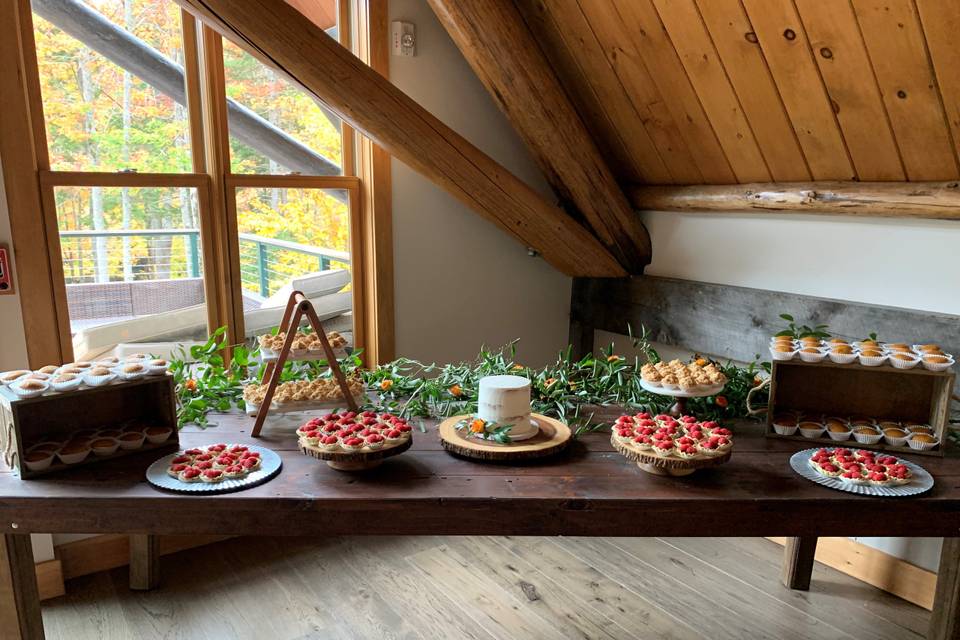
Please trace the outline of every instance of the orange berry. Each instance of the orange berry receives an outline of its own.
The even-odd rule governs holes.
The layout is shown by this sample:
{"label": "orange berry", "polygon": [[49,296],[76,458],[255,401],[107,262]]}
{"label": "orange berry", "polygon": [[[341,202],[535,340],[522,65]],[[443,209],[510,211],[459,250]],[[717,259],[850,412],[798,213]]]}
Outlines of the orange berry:
{"label": "orange berry", "polygon": [[381,380],[380,387],[381,391],[388,391],[392,388],[393,384],[394,384],[392,380],[388,379]]}

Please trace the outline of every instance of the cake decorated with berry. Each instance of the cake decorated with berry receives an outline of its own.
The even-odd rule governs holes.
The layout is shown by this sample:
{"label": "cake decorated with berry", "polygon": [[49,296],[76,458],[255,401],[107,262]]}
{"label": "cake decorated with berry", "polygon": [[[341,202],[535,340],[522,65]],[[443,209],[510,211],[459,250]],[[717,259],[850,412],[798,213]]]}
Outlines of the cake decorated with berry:
{"label": "cake decorated with berry", "polygon": [[679,475],[676,471],[686,467],[691,470],[701,466],[726,462],[733,447],[733,435],[730,430],[713,421],[702,421],[690,415],[676,417],[665,414],[652,415],[646,411],[631,415],[621,415],[612,426],[611,441],[620,452],[641,464],[642,469],[649,470],[646,466],[671,468],[674,475]]}

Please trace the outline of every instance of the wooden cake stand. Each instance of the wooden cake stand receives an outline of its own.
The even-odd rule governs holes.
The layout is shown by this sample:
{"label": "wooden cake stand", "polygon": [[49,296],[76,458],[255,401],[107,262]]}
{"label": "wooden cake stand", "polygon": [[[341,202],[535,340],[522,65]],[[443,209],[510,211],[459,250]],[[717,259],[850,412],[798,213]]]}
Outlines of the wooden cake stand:
{"label": "wooden cake stand", "polygon": [[555,419],[539,414],[531,414],[531,418],[539,423],[540,431],[534,437],[520,441],[503,444],[466,437],[468,432],[454,428],[458,422],[471,416],[466,415],[454,416],[443,421],[438,428],[442,445],[447,451],[463,457],[487,461],[519,461],[542,458],[560,453],[572,441],[572,431],[567,425]]}
{"label": "wooden cake stand", "polygon": [[359,471],[368,470],[379,466],[387,458],[403,453],[412,446],[412,436],[400,444],[390,446],[386,445],[379,449],[370,451],[351,452],[339,451],[326,451],[314,446],[306,445],[300,445],[301,452],[307,455],[326,462],[329,467],[341,471]]}
{"label": "wooden cake stand", "polygon": [[732,449],[716,456],[707,456],[699,455],[693,458],[685,459],[673,456],[667,458],[645,451],[641,451],[631,444],[618,442],[613,434],[611,437],[611,443],[617,451],[629,460],[636,462],[639,468],[644,471],[655,475],[676,476],[688,476],[698,469],[715,466],[728,462],[732,454]]}

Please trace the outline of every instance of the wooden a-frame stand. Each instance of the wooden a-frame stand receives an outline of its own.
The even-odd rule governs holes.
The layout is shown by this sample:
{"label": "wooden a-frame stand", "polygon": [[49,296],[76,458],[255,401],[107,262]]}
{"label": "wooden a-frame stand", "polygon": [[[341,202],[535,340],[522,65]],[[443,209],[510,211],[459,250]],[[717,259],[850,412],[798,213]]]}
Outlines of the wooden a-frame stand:
{"label": "wooden a-frame stand", "polygon": [[251,435],[258,438],[271,405],[274,393],[278,384],[283,367],[288,358],[292,344],[304,315],[320,339],[328,364],[340,388],[347,406],[351,411],[358,412],[358,406],[350,391],[347,381],[311,302],[299,291],[293,291],[289,298],[279,328],[287,333],[277,359],[266,363],[263,376],[268,385],[263,400],[258,409],[254,426]]}

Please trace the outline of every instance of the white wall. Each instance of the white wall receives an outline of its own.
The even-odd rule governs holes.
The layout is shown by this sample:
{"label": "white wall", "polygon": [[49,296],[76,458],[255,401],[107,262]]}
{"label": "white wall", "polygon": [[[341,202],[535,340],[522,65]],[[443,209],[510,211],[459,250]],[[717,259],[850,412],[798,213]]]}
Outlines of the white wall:
{"label": "white wall", "polygon": [[[782,215],[695,215],[649,212],[642,215],[651,234],[654,253],[647,274],[756,288],[954,314],[960,314],[960,222]],[[940,539],[855,538],[927,569],[936,571],[940,545]]]}
{"label": "white wall", "polygon": [[[529,257],[522,245],[399,161],[393,160],[393,208],[397,354],[430,361],[447,362],[473,358],[481,345],[498,346],[520,337],[519,356],[528,365],[546,364],[566,345],[571,281],[541,260]],[[390,19],[413,22],[416,26],[417,56],[410,58],[391,57],[390,74],[392,82],[444,122],[540,192],[553,198],[546,183],[523,145],[435,17],[425,0],[390,0]]]}

